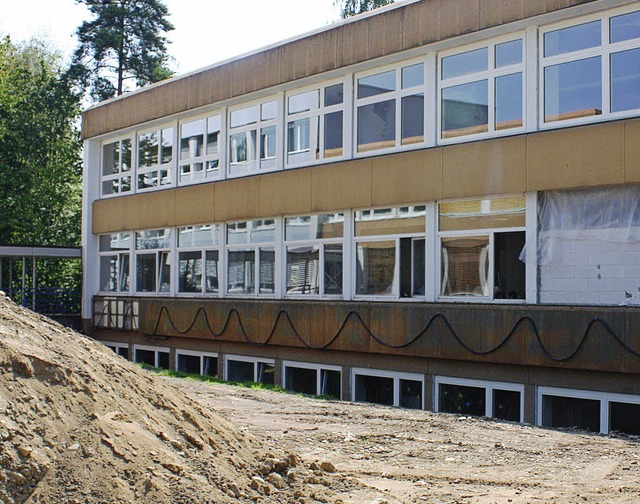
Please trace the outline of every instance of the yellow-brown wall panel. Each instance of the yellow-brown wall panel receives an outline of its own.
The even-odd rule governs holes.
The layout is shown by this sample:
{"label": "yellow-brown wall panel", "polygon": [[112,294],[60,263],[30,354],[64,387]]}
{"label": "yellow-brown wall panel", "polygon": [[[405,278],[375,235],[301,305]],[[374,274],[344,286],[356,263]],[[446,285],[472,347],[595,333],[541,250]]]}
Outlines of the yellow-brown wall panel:
{"label": "yellow-brown wall panel", "polygon": [[215,207],[215,219],[220,221],[229,220],[238,220],[250,218],[258,215],[260,205],[259,196],[259,176],[248,177],[223,181],[217,184],[215,195],[216,196]]}
{"label": "yellow-brown wall panel", "polygon": [[395,155],[377,157],[372,159],[372,206],[393,206],[401,202],[406,204],[433,201],[442,197],[442,149],[430,149],[405,153],[399,156]]}
{"label": "yellow-brown wall panel", "polygon": [[140,210],[141,196],[128,196],[101,200],[94,202],[92,216],[93,216],[92,229],[94,234],[141,229],[140,222]]}
{"label": "yellow-brown wall panel", "polygon": [[443,184],[443,198],[472,197],[476,196],[500,194],[521,193],[525,191],[525,145],[526,141],[524,136],[497,139],[489,142],[475,142],[444,147],[442,176]]}
{"label": "yellow-brown wall panel", "polygon": [[259,215],[264,216],[304,214],[311,212],[312,190],[312,170],[304,168],[293,170],[266,175],[260,178]]}
{"label": "yellow-brown wall panel", "polygon": [[312,212],[329,211],[339,209],[365,207],[371,206],[371,158],[315,168],[312,174]]}
{"label": "yellow-brown wall panel", "polygon": [[585,186],[624,184],[624,122],[610,123],[536,133],[527,135],[527,145],[526,190],[558,189]]}
{"label": "yellow-brown wall panel", "polygon": [[175,210],[174,225],[178,226],[183,225],[207,224],[216,221],[215,210],[215,204],[216,200],[215,193],[217,185],[213,184],[199,184],[171,191],[175,196]]}
{"label": "yellow-brown wall panel", "polygon": [[640,119],[634,119],[626,122],[625,134],[626,162],[626,182],[631,183],[635,183],[640,182]]}

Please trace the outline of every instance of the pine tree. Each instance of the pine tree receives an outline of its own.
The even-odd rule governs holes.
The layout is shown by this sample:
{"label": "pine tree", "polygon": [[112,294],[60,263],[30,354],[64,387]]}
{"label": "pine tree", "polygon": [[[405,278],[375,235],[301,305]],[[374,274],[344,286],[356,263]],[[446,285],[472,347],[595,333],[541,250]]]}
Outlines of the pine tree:
{"label": "pine tree", "polygon": [[393,3],[395,0],[337,0],[335,5],[340,5],[341,9],[341,18],[344,19],[359,14]]}
{"label": "pine tree", "polygon": [[173,74],[168,65],[167,45],[169,41],[164,35],[175,28],[168,20],[168,9],[161,0],[76,0],[77,3],[86,5],[94,16],[92,20],[83,22],[77,30],[79,44],[74,54],[70,75],[83,89],[88,89],[92,98],[102,100],[121,94],[129,89],[128,81],[134,81],[136,86],[142,86],[168,78]]}

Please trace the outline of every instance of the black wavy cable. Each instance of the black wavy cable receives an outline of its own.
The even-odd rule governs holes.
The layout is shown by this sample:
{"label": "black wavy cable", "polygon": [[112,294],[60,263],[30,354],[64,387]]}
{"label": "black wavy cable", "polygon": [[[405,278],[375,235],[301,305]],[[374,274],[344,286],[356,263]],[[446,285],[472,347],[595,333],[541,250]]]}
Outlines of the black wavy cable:
{"label": "black wavy cable", "polygon": [[441,319],[452,336],[463,348],[474,355],[483,356],[496,352],[506,344],[516,332],[520,325],[528,322],[541,349],[547,358],[559,362],[570,360],[576,356],[584,345],[595,324],[601,325],[606,331],[622,348],[636,357],[640,357],[640,352],[633,349],[611,328],[607,322],[598,317],[592,319],[589,323],[576,347],[567,356],[557,356],[551,353],[543,342],[535,321],[528,315],[520,317],[501,341],[492,347],[484,350],[478,350],[473,348],[462,339],[452,326],[448,319],[441,313],[434,314],[424,328],[406,342],[398,344],[388,343],[375,335],[357,311],[352,310],[347,313],[336,333],[329,341],[321,345],[313,345],[307,342],[299,333],[287,311],[282,308],[278,313],[266,339],[261,342],[252,340],[247,334],[238,309],[234,307],[230,309],[221,330],[217,332],[212,328],[206,311],[203,305],[199,307],[188,327],[183,330],[177,328],[167,307],[162,305],[157,317],[152,336],[157,336],[163,313],[165,314],[171,327],[177,334],[184,335],[192,330],[200,313],[203,314],[207,328],[214,338],[219,338],[227,331],[232,315],[235,315],[242,336],[250,344],[256,346],[267,346],[275,334],[281,318],[285,318],[294,334],[303,346],[310,349],[320,350],[328,348],[340,337],[350,319],[354,316],[369,337],[384,347],[395,349],[400,349],[408,347],[425,335],[436,320]]}

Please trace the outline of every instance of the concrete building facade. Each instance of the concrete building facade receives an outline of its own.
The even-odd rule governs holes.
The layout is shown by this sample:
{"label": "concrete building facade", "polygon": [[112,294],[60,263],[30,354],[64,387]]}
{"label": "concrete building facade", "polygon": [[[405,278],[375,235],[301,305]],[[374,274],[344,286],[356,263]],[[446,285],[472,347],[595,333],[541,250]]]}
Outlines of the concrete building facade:
{"label": "concrete building facade", "polygon": [[548,426],[576,426],[594,431],[640,431],[640,2],[621,0],[409,0],[96,105],[83,113],[85,148],[83,242],[85,272],[83,319],[90,334],[132,360],[226,379],[272,382],[299,392],[413,408],[481,415]]}

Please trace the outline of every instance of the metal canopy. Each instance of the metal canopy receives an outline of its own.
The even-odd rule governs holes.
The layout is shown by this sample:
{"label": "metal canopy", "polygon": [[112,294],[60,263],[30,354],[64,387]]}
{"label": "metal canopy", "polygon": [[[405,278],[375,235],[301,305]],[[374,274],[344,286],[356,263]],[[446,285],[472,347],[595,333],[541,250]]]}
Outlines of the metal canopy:
{"label": "metal canopy", "polygon": [[82,247],[57,247],[35,246],[0,246],[0,257],[21,257],[44,258],[81,258],[82,252]]}

